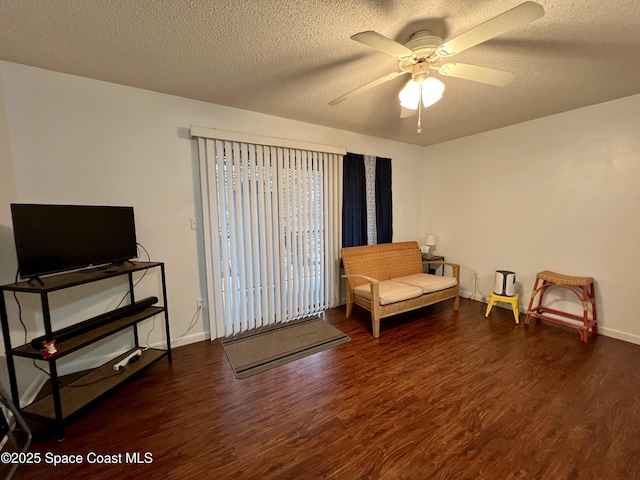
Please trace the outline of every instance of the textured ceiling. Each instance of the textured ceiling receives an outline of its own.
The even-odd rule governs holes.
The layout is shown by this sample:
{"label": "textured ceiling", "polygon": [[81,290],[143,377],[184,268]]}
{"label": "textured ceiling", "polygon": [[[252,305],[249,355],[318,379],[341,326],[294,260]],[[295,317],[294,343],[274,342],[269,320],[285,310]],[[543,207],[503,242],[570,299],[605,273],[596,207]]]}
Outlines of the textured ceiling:
{"label": "textured ceiling", "polygon": [[447,40],[515,6],[523,0],[367,0],[82,0],[0,0],[0,59],[292,119],[420,145],[433,144],[609,100],[640,93],[640,2],[636,0],[538,0],[545,10],[544,17],[456,55],[455,61],[497,68],[515,73],[517,79],[504,89],[451,77],[439,77],[447,85],[442,101],[423,111],[423,132],[416,134],[417,116],[401,119],[397,95],[409,76],[402,76],[336,106],[329,106],[328,101],[397,69],[396,59],[348,38],[359,31],[374,30],[403,44],[414,31],[427,29]]}

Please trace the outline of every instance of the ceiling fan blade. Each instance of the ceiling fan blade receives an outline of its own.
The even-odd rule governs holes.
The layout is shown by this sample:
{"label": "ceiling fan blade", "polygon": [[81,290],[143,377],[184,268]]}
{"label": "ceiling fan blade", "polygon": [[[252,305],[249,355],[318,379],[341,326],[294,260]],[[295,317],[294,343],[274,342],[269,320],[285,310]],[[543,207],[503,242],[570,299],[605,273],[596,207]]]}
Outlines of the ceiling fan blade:
{"label": "ceiling fan blade", "polygon": [[400,116],[402,118],[407,118],[416,114],[417,113],[417,109],[413,110],[414,109],[410,109],[403,107],[401,107],[401,111]]}
{"label": "ceiling fan blade", "polygon": [[447,63],[439,67],[433,67],[442,75],[461,78],[491,85],[503,87],[508,85],[516,78],[513,73],[486,67],[460,63]]}
{"label": "ceiling fan blade", "polygon": [[403,58],[417,56],[414,52],[405,46],[390,39],[389,38],[374,31],[365,31],[356,34],[350,37],[352,39],[396,58]]}
{"label": "ceiling fan blade", "polygon": [[446,57],[454,55],[499,35],[530,22],[541,18],[544,14],[544,10],[542,6],[532,1],[527,1],[483,23],[444,43],[436,49],[436,54],[442,57]]}
{"label": "ceiling fan blade", "polygon": [[329,102],[329,105],[334,106],[354,96],[398,77],[399,76],[410,72],[394,72],[380,78],[355,89]]}

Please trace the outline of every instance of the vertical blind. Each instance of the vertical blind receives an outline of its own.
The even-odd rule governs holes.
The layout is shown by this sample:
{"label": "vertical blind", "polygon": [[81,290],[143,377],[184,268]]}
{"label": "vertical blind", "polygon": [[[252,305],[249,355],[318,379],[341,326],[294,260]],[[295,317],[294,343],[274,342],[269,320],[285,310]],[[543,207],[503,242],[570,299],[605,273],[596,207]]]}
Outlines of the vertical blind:
{"label": "vertical blind", "polygon": [[254,328],[307,316],[337,305],[339,301],[339,250],[341,242],[342,154],[333,152],[325,152],[278,145],[266,145],[241,141],[198,137],[199,152],[210,328],[212,339],[235,334]]}

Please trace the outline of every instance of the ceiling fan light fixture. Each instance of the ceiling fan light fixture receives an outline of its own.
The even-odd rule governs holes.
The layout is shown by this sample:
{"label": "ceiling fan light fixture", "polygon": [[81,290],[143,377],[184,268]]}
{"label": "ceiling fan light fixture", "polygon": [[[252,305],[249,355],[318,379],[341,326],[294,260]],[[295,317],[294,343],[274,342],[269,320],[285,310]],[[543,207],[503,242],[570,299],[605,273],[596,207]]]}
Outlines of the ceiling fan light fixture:
{"label": "ceiling fan light fixture", "polygon": [[420,99],[421,84],[413,80],[409,80],[403,89],[400,91],[399,96],[401,106],[408,109],[417,110]]}
{"label": "ceiling fan light fixture", "polygon": [[437,79],[432,77],[428,77],[421,85],[422,89],[422,96],[423,106],[426,108],[434,104],[439,101],[442,97],[445,87],[444,83]]}
{"label": "ceiling fan light fixture", "polygon": [[409,80],[405,86],[401,91],[399,95],[400,103],[402,107],[413,110],[417,110],[421,97],[424,107],[426,108],[434,104],[441,99],[445,87],[444,83],[437,79],[430,77],[422,82],[417,82],[414,80]]}

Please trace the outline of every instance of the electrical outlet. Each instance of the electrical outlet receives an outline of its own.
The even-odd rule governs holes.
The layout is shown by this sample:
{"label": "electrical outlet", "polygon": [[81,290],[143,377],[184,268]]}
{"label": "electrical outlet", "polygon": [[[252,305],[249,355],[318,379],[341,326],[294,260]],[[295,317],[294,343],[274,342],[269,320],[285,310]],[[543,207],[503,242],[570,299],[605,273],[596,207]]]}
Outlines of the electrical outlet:
{"label": "electrical outlet", "polygon": [[473,271],[473,276],[476,277],[480,276],[479,275],[479,272],[476,270]]}
{"label": "electrical outlet", "polygon": [[190,218],[190,226],[191,230],[198,230],[198,224],[196,218],[192,218],[194,217]]}
{"label": "electrical outlet", "polygon": [[197,308],[200,309],[203,307],[203,302],[202,298],[197,298],[196,301]]}

